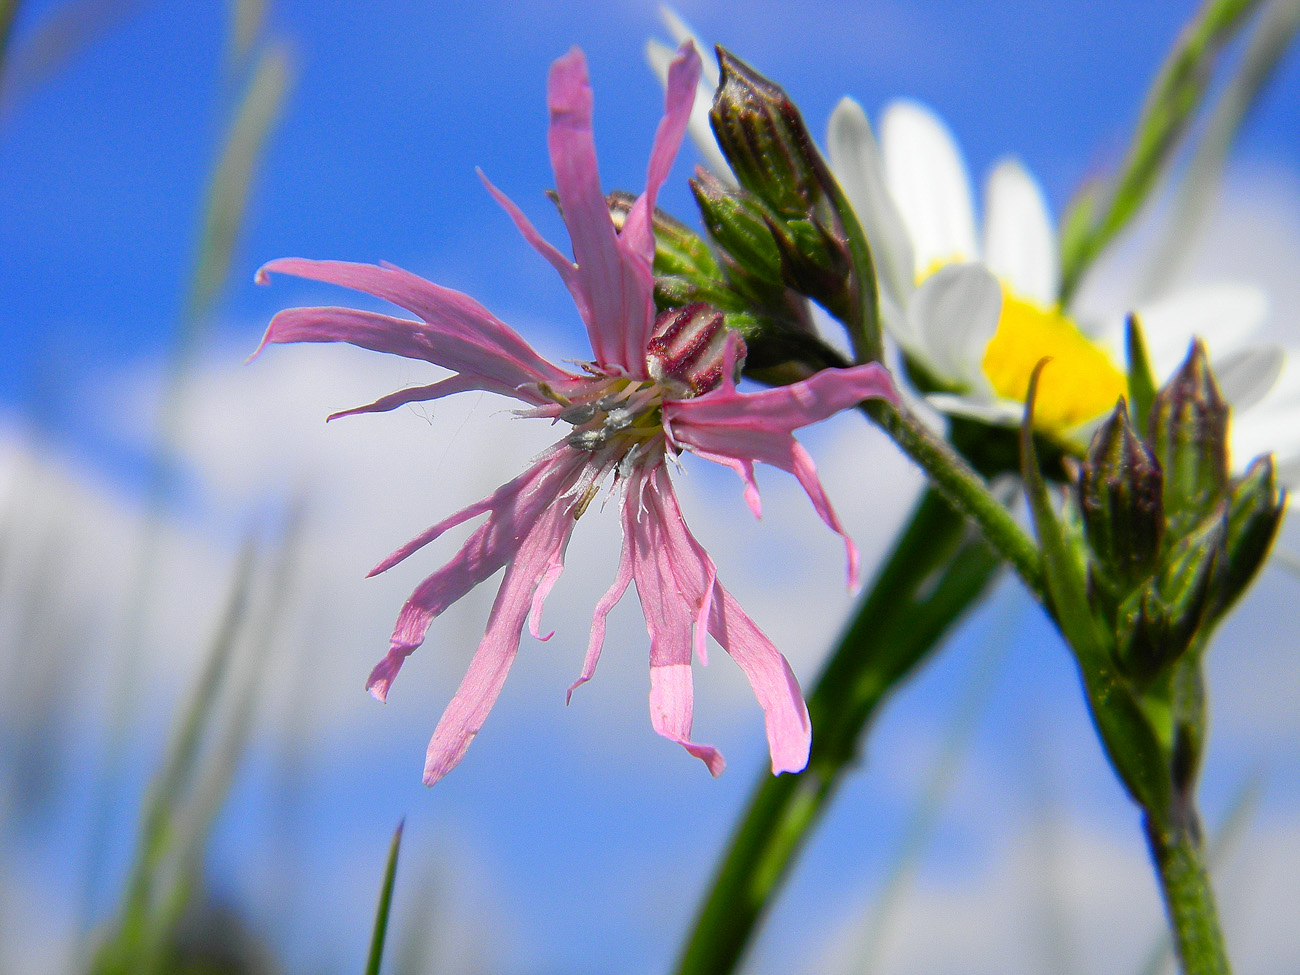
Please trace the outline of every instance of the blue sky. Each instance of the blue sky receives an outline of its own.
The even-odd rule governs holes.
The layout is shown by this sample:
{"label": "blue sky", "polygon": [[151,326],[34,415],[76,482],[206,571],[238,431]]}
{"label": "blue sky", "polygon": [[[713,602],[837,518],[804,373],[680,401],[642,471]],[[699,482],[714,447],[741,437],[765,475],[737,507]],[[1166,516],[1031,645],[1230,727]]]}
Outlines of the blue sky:
{"label": "blue sky", "polygon": [[[591,604],[614,568],[610,537],[583,543],[552,603],[559,634],[550,646],[526,641],[517,672],[468,761],[433,792],[418,783],[425,738],[460,674],[489,604],[480,592],[450,614],[384,709],[365,698],[360,685],[419,569],[366,582],[366,568],[433,519],[511,476],[539,445],[482,402],[323,427],[322,418],[412,379],[396,365],[336,350],[276,350],[248,368],[239,365],[276,309],[338,296],[308,285],[253,286],[254,269],[280,255],[393,262],[473,295],[553,355],[582,354],[578,317],[554,274],[520,239],[474,175],[479,166],[557,241],[563,237],[546,197],[544,81],[548,64],[575,43],[587,50],[596,96],[597,142],[605,186],[639,189],[662,96],[641,54],[646,36],[662,33],[654,3],[357,3],[281,0],[270,7],[267,34],[290,45],[297,79],[260,173],[232,274],[195,367],[185,459],[196,496],[168,525],[171,574],[158,598],[157,653],[118,814],[122,856],[130,844],[132,811],[194,653],[226,575],[234,538],[249,516],[303,483],[319,485],[309,551],[316,557],[296,597],[266,721],[217,837],[210,869],[217,889],[243,904],[298,965],[350,972],[362,956],[387,833],[402,814],[410,827],[398,912],[419,907],[426,868],[446,921],[503,973],[664,970],[722,840],[764,757],[758,710],[722,659],[699,678],[702,720],[731,763],[718,782],[652,733],[644,716],[644,642],[633,606],[615,618],[638,642],[562,708]],[[106,610],[75,672],[104,675],[122,599],[105,569],[138,529],[140,465],[161,364],[174,339],[205,186],[229,108],[228,4],[146,2],[51,79],[11,100],[0,120],[0,428],[37,414],[49,444],[37,465],[86,564],[68,576]],[[868,769],[848,784],[775,913],[756,971],[786,971],[844,955],[938,750],[955,701],[996,643],[996,682],[927,856],[893,933],[898,971],[941,971],[949,938],[917,936],[928,910],[961,937],[974,918],[1005,937],[1041,899],[1031,867],[1043,801],[1055,809],[1085,970],[1133,970],[1158,922],[1135,819],[1092,741],[1069,662],[1045,623],[1014,586],[1003,586],[934,666],[885,712],[868,752]],[[976,175],[1012,151],[1039,176],[1058,214],[1080,179],[1115,164],[1152,73],[1192,5],[1174,2],[948,2],[761,2],[682,4],[700,35],[724,44],[788,87],[817,134],[840,96],[851,93],[873,114],[892,97],[920,97],[946,117]],[[1267,862],[1300,863],[1295,695],[1253,696],[1262,682],[1293,689],[1300,672],[1265,607],[1294,602],[1298,580],[1275,570],[1223,636],[1213,675],[1224,705],[1207,774],[1207,809],[1213,821],[1250,769],[1267,770],[1266,798],[1243,854],[1242,903],[1279,888]],[[727,477],[692,471],[683,502],[731,585],[752,606],[786,607],[815,597],[822,619],[763,618],[807,685],[847,605],[837,547],[797,495],[773,475],[764,523],[753,525]],[[879,551],[914,485],[901,462],[847,419],[806,437],[847,520],[868,553]],[[1300,198],[1300,61],[1293,51],[1246,129],[1231,169],[1237,212],[1266,214]],[[79,861],[66,840],[88,817],[78,786],[94,766],[94,748],[75,750],[51,801],[50,828],[35,828],[7,871],[45,884],[37,899],[69,914]],[[1285,207],[1254,238],[1277,243],[1267,275],[1293,281],[1299,249]],[[1244,917],[1244,972],[1278,972],[1278,932]],[[660,203],[689,218],[688,146]],[[32,1],[20,9],[14,51],[57,4]],[[1035,970],[1034,935],[1018,931],[1005,971]],[[1131,911],[1092,890],[1088,869],[1132,892]],[[970,947],[977,971],[999,944]],[[268,862],[298,880],[286,893]]]}

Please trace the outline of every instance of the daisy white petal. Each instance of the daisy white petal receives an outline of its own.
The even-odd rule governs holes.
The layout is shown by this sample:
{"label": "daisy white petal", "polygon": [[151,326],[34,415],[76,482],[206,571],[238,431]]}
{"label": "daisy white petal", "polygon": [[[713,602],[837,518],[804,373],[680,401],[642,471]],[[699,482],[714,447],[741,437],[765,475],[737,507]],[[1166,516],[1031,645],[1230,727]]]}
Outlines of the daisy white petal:
{"label": "daisy white petal", "polygon": [[946,265],[924,281],[909,306],[912,324],[941,379],[954,379],[968,389],[980,391],[989,389],[989,384],[981,369],[985,350],[997,330],[1002,304],[1002,291],[997,281],[983,265],[976,263]]}
{"label": "daisy white petal", "polygon": [[922,278],[941,263],[975,260],[978,256],[972,199],[968,174],[951,134],[939,118],[919,103],[900,100],[887,108],[880,128],[886,180],[912,241],[915,275]]}
{"label": "daisy white petal", "polygon": [[1242,349],[1223,357],[1213,365],[1215,379],[1224,398],[1231,404],[1234,411],[1239,415],[1263,400],[1274,387],[1281,374],[1286,358],[1284,348],[1274,345],[1261,345]]}
{"label": "daisy white petal", "polygon": [[1041,187],[1017,160],[1004,160],[995,167],[988,180],[986,196],[983,260],[994,274],[1008,282],[1016,292],[1045,306],[1055,305],[1059,289],[1059,267],[1055,234]]}
{"label": "daisy white petal", "polygon": [[903,308],[915,287],[915,262],[912,245],[896,205],[886,186],[883,159],[864,112],[855,100],[845,97],[837,105],[830,118],[828,133],[828,156],[834,173],[850,202],[868,238],[875,267],[883,292],[897,309]]}
{"label": "daisy white petal", "polygon": [[1220,284],[1183,289],[1155,302],[1143,305],[1138,311],[1154,372],[1160,379],[1172,375],[1186,356],[1192,339],[1197,336],[1204,341],[1212,360],[1240,349],[1263,324],[1268,314],[1268,299],[1260,289],[1248,285]]}

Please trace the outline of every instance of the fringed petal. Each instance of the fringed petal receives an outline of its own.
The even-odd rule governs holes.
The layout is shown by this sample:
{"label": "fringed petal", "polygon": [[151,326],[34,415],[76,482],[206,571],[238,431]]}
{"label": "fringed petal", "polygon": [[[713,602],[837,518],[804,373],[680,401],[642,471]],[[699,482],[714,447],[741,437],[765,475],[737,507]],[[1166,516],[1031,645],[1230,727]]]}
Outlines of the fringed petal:
{"label": "fringed petal", "polygon": [[289,258],[270,262],[258,271],[257,280],[265,284],[269,273],[283,273],[351,288],[389,301],[421,317],[423,323],[343,308],[307,308],[284,311],[274,317],[258,351],[268,343],[341,341],[375,351],[429,361],[452,370],[490,378],[512,388],[526,383],[563,381],[571,376],[539,356],[519,335],[467,295],[436,285],[397,267]]}
{"label": "fringed petal", "polygon": [[452,527],[486,512],[489,519],[472,534],[452,560],[423,581],[403,606],[393,632],[388,653],[371,674],[366,688],[382,702],[406,657],[422,644],[433,620],[473,588],[507,564],[517,561],[517,554],[535,524],[539,523],[553,509],[565,506],[558,500],[580,473],[587,460],[567,446],[543,458],[530,469],[492,494],[431,527],[379,564],[370,575],[387,570]]}
{"label": "fringed petal", "polygon": [[486,633],[457,692],[442,715],[428,747],[424,772],[424,783],[431,786],[459,763],[495,703],[518,650],[522,629],[533,605],[533,595],[553,565],[560,563],[574,526],[572,500],[563,503],[551,498],[552,504],[526,528],[526,534],[513,553],[489,617]]}
{"label": "fringed petal", "polygon": [[857,585],[858,552],[836,515],[817,476],[813,460],[791,435],[793,430],[821,420],[869,398],[884,398],[897,403],[897,395],[886,369],[874,364],[842,369],[824,369],[802,382],[743,395],[728,384],[703,397],[665,403],[665,415],[678,442],[705,458],[732,468],[741,476],[750,508],[759,514],[758,493],[751,464],[756,460],[785,470],[797,477],[822,520],[845,539],[850,586]]}

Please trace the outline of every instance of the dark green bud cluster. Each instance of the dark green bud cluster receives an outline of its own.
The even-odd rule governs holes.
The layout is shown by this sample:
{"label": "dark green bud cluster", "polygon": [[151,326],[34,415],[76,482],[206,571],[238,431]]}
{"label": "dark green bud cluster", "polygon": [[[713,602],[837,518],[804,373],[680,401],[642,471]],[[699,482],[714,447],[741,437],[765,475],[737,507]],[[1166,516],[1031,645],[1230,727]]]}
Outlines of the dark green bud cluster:
{"label": "dark green bud cluster", "polygon": [[1210,633],[1260,569],[1280,526],[1286,498],[1277,485],[1271,456],[1258,457],[1241,477],[1231,477],[1228,450],[1229,409],[1217,387],[1201,342],[1194,343],[1184,364],[1163,388],[1155,390],[1138,321],[1129,321],[1129,399],[1144,416],[1134,417],[1123,399],[1098,429],[1076,475],[1072,500],[1060,518],[1039,465],[1031,424],[1038,374],[1045,362],[1035,371],[1020,432],[1021,470],[1040,545],[1046,603],[1077,661],[1096,726],[1119,777],[1155,824],[1176,823],[1195,785],[1206,733],[1203,657]]}
{"label": "dark green bud cluster", "polygon": [[1206,635],[1249,584],[1264,560],[1281,521],[1284,499],[1276,484],[1271,456],[1260,457],[1240,478],[1229,477],[1228,438],[1229,409],[1214,381],[1203,346],[1197,341],[1177,374],[1153,397],[1144,440],[1136,434],[1123,400],[1097,431],[1079,472],[1076,497],[1087,544],[1090,598],[1113,636],[1117,665],[1141,686],[1159,678]]}

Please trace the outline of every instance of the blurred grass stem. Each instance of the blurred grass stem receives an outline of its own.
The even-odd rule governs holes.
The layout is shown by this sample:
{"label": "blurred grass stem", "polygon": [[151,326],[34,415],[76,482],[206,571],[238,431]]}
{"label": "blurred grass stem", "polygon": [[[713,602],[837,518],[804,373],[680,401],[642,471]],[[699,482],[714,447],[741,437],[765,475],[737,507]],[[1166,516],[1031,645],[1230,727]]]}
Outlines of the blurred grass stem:
{"label": "blurred grass stem", "polygon": [[1062,222],[1061,251],[1061,304],[1068,304],[1082,278],[1097,257],[1135,217],[1167,169],[1172,156],[1196,118],[1222,50],[1261,4],[1263,0],[1205,0],[1196,16],[1183,29],[1150,88],[1125,157],[1110,185],[1087,187],[1081,192]]}
{"label": "blurred grass stem", "polygon": [[186,423],[187,388],[192,365],[205,333],[205,327],[231,267],[234,247],[245,215],[255,167],[289,87],[288,51],[275,45],[263,53],[241,101],[209,184],[195,269],[166,371],[140,545],[132,572],[122,639],[122,658],[110,707],[106,754],[95,788],[97,814],[89,848],[85,912],[88,918],[94,910],[90,900],[102,886],[107,835],[110,829],[109,799],[120,776],[128,724],[133,706],[150,598],[158,581],[164,510],[174,491],[174,466]]}

